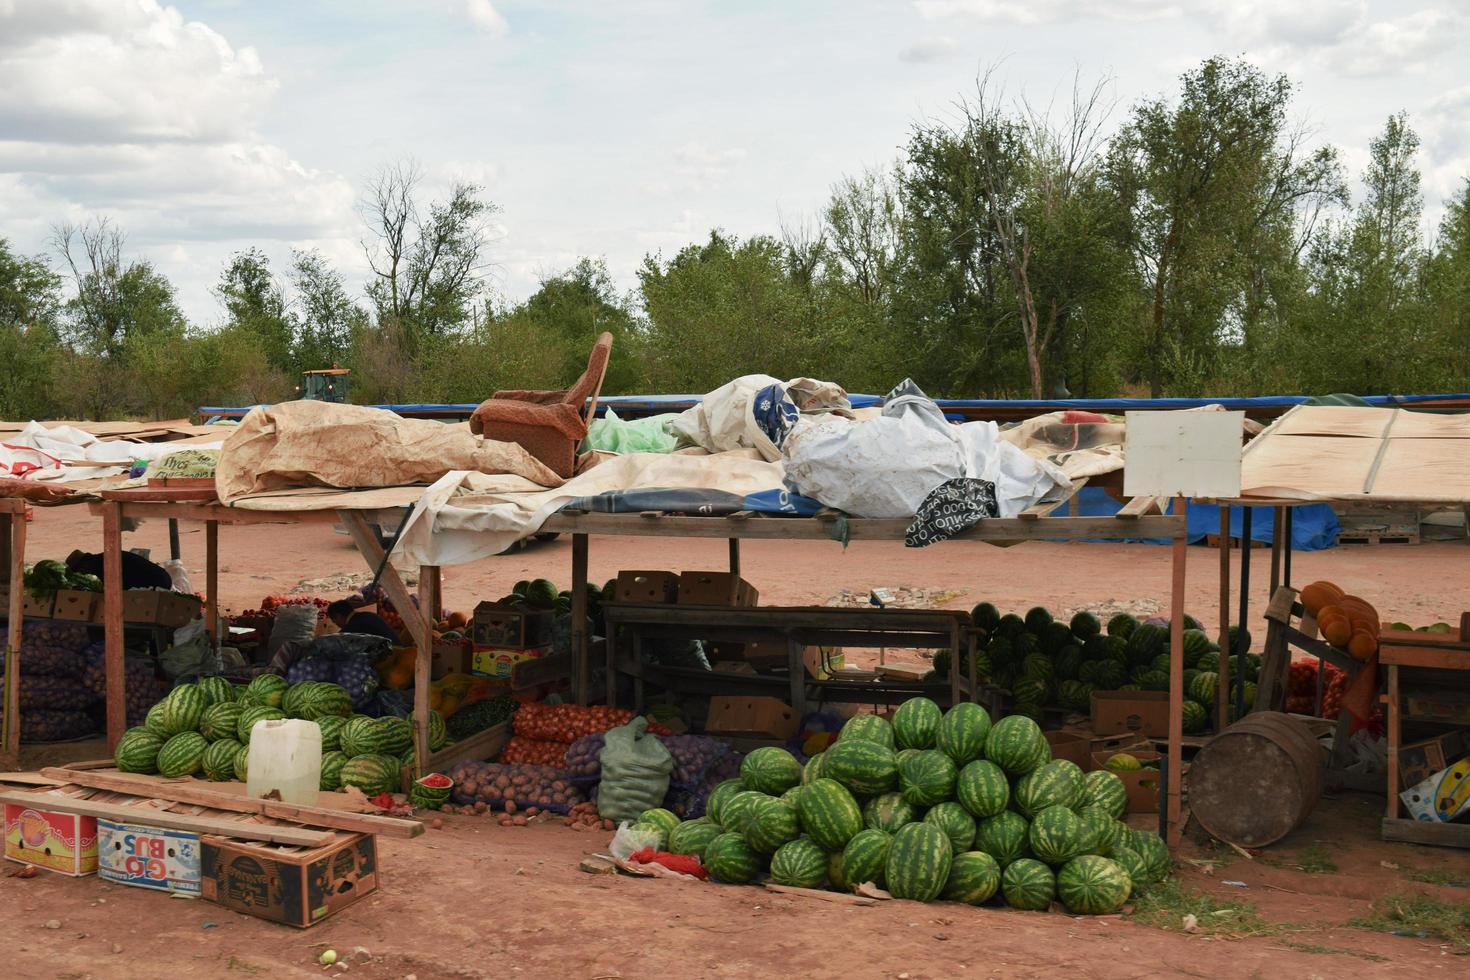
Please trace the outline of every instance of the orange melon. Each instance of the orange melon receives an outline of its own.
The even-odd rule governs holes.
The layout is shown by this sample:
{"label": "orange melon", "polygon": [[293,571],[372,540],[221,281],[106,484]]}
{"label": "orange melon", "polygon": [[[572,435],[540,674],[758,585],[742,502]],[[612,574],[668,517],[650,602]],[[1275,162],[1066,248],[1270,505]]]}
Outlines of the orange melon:
{"label": "orange melon", "polygon": [[1357,596],[1347,595],[1342,597],[1337,604],[1351,616],[1356,612],[1366,619],[1370,619],[1377,622],[1379,618],[1376,608],[1365,600]]}
{"label": "orange melon", "polygon": [[1369,659],[1378,648],[1378,638],[1368,631],[1355,629],[1351,636],[1347,645],[1348,653],[1355,659],[1361,662]]}
{"label": "orange melon", "polygon": [[1352,634],[1352,627],[1350,621],[1344,617],[1337,617],[1319,623],[1324,638],[1334,646],[1343,647],[1350,641]]}
{"label": "orange melon", "polygon": [[1323,607],[1337,604],[1344,594],[1342,590],[1332,583],[1325,581],[1318,581],[1309,584],[1302,589],[1300,595],[1301,602],[1306,611],[1315,616]]}

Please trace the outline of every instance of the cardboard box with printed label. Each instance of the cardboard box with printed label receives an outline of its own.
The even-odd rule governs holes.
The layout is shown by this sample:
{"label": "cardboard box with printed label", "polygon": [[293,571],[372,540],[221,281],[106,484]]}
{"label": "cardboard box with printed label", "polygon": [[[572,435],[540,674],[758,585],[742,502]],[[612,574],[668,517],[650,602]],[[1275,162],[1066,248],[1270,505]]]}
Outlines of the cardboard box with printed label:
{"label": "cardboard box with printed label", "polygon": [[508,681],[512,679],[516,666],[521,663],[542,658],[551,652],[551,647],[523,648],[483,647],[475,646],[472,655],[470,672],[475,675]]}
{"label": "cardboard box with printed label", "polygon": [[437,680],[450,673],[469,673],[471,669],[473,648],[469,640],[436,640],[433,645],[431,655],[431,680]]}
{"label": "cardboard box with printed label", "polygon": [[98,819],[99,877],[119,884],[197,896],[201,890],[201,842],[198,834]]}
{"label": "cardboard box with printed label", "polygon": [[675,602],[678,592],[679,574],[669,571],[625,570],[619,572],[616,581],[615,602],[629,604],[665,604]]}
{"label": "cardboard box with printed label", "polygon": [[678,578],[677,602],[681,605],[696,605],[738,607],[757,606],[759,593],[750,583],[728,572],[708,571],[685,571]]}
{"label": "cardboard box with printed label", "polygon": [[377,886],[375,835],[339,832],[331,842],[315,848],[305,849],[202,836],[201,897],[236,911],[299,928],[309,927],[373,892]]}
{"label": "cardboard box with printed label", "polygon": [[1091,695],[1091,729],[1098,735],[1133,733],[1153,737],[1168,736],[1168,693],[1160,691],[1094,691]]}
{"label": "cardboard box with printed label", "polygon": [[1470,738],[1464,730],[1456,730],[1428,740],[1402,745],[1399,750],[1400,790],[1414,787],[1447,768],[1470,751]]}
{"label": "cardboard box with printed label", "polygon": [[1414,820],[1432,822],[1451,822],[1470,815],[1470,759],[1462,759],[1411,788],[1402,792],[1400,797]]}
{"label": "cardboard box with printed label", "polygon": [[5,855],[8,859],[65,875],[78,877],[93,874],[98,870],[97,818],[47,811],[43,795],[33,804],[5,804],[4,812],[5,832]]}
{"label": "cardboard box with printed label", "polygon": [[[1140,770],[1111,770],[1122,782],[1127,792],[1129,813],[1155,813],[1159,811],[1161,780],[1161,771],[1153,765],[1162,763],[1160,753],[1150,750],[1135,750],[1127,753],[1146,766]],[[1111,752],[1094,753],[1091,769],[1105,769],[1108,758],[1121,753]]]}
{"label": "cardboard box with printed label", "polygon": [[551,643],[555,618],[554,610],[520,608],[482,601],[475,608],[470,629],[473,642],[478,645],[519,648],[524,647],[538,647]]}
{"label": "cardboard box with printed label", "polygon": [[717,696],[711,698],[705,729],[710,734],[757,736],[787,740],[797,733],[799,720],[791,707],[779,699],[767,697],[747,697]]}

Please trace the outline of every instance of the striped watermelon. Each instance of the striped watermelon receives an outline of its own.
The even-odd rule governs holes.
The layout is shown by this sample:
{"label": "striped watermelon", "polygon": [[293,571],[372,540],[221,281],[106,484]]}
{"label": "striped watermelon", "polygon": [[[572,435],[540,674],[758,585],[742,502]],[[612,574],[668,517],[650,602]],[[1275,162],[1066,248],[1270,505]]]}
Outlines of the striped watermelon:
{"label": "striped watermelon", "polygon": [[1024,775],[1015,785],[1015,800],[1022,813],[1030,818],[1050,806],[1073,807],[1082,794],[1084,775],[1080,767],[1068,760],[1053,760]]}
{"label": "striped watermelon", "polygon": [[757,852],[764,855],[772,855],[783,845],[796,839],[800,830],[796,811],[778,798],[771,797],[755,803],[745,831],[746,842]]}
{"label": "striped watermelon", "polygon": [[1119,827],[1126,832],[1126,828],[1102,808],[1095,806],[1088,806],[1075,811],[1087,829],[1089,847],[1086,852],[1102,856],[1108,856],[1115,845],[1120,842]]}
{"label": "striped watermelon", "polygon": [[[369,747],[369,753],[375,752],[380,754],[397,755],[409,750],[413,744],[413,725],[407,718],[385,716],[378,719],[370,731],[377,747]],[[372,740],[369,745],[375,745]]]}
{"label": "striped watermelon", "polygon": [[1197,734],[1206,730],[1209,724],[1209,718],[1207,710],[1204,705],[1193,700],[1185,700],[1182,705],[1182,729],[1185,734]]}
{"label": "striped watermelon", "polygon": [[799,817],[802,828],[819,846],[829,851],[841,850],[863,827],[862,813],[852,794],[841,783],[824,777],[808,785],[799,802]]}
{"label": "striped watermelon", "polygon": [[992,856],[982,851],[968,851],[954,855],[948,880],[942,893],[942,898],[978,906],[990,899],[999,889],[1002,871],[998,864]]}
{"label": "striped watermelon", "polygon": [[747,788],[773,796],[779,796],[791,787],[800,784],[803,767],[790,752],[781,747],[767,746],[758,748],[749,753],[741,763],[740,771],[742,781]]}
{"label": "striped watermelon", "polygon": [[1053,806],[1039,812],[1031,822],[1028,835],[1028,841],[1032,851],[1038,858],[1050,864],[1061,865],[1087,851],[1092,841],[1081,819],[1070,809],[1060,806]]}
{"label": "striped watermelon", "polygon": [[724,832],[718,824],[707,818],[700,818],[695,820],[682,822],[670,831],[667,847],[670,853],[695,856],[700,858],[702,862],[704,852],[709,843]]}
{"label": "striped watermelon", "polygon": [[990,854],[1003,869],[1018,859],[1030,856],[1029,839],[1029,823],[1018,813],[1008,810],[979,823],[974,847]]}
{"label": "striped watermelon", "polygon": [[241,746],[235,739],[220,739],[209,744],[201,760],[201,767],[206,778],[212,781],[227,781],[233,778],[233,764],[235,754]]}
{"label": "striped watermelon", "polygon": [[885,862],[885,874],[887,889],[895,898],[928,902],[938,897],[947,882],[952,865],[953,852],[950,840],[939,827],[927,823],[913,823],[905,826],[893,835]]}
{"label": "striped watermelon", "polygon": [[921,750],[906,759],[899,769],[899,780],[900,792],[904,800],[915,806],[928,806],[950,799],[954,793],[957,776],[957,771],[954,761],[946,754],[937,750]]}
{"label": "striped watermelon", "polygon": [[143,727],[147,728],[152,733],[166,740],[170,735],[164,722],[165,706],[165,699],[156,703],[148,710]]}
{"label": "striped watermelon", "polygon": [[875,714],[859,713],[848,719],[841,728],[837,740],[838,745],[844,740],[874,742],[891,750],[895,748],[895,732],[887,720]]}
{"label": "striped watermelon", "polygon": [[323,791],[334,791],[342,788],[341,771],[349,760],[345,754],[337,750],[329,750],[323,752],[319,775],[319,788]]}
{"label": "striped watermelon", "polygon": [[866,828],[876,829],[891,833],[903,826],[920,818],[915,808],[898,793],[891,792],[872,798],[863,806],[864,824]]}
{"label": "striped watermelon", "polygon": [[797,807],[800,796],[805,787],[801,785],[797,785],[790,788],[783,793],[779,798],[780,800],[793,808]]}
{"label": "striped watermelon", "polygon": [[283,677],[273,674],[262,674],[257,676],[247,685],[243,699],[259,705],[276,708],[281,707],[288,685]]}
{"label": "striped watermelon", "polygon": [[235,700],[233,685],[225,678],[217,676],[202,677],[197,683],[206,700],[209,705],[231,702]]}
{"label": "striped watermelon", "polygon": [[1056,880],[1051,870],[1044,864],[1036,860],[1023,858],[1014,862],[1005,868],[1002,877],[1001,887],[1006,903],[1014,908],[1025,910],[1044,911],[1048,910],[1055,896]]}
{"label": "striped watermelon", "polygon": [[1134,631],[1138,625],[1138,620],[1132,615],[1125,613],[1118,613],[1109,619],[1106,628],[1108,636],[1118,636],[1126,640]]}
{"label": "striped watermelon", "polygon": [[743,783],[739,778],[726,780],[716,785],[707,797],[705,807],[705,816],[718,825],[724,825],[723,808],[733,795],[746,790]]}
{"label": "striped watermelon", "polygon": [[992,727],[990,716],[981,705],[971,702],[964,702],[951,707],[942,718],[936,731],[936,746],[953,760],[957,768],[970,762],[983,756],[987,737]]}
{"label": "striped watermelon", "polygon": [[302,695],[296,706],[296,716],[308,720],[315,720],[328,716],[348,717],[353,713],[353,706],[351,698],[345,689],[336,684],[324,683],[316,683],[311,685],[306,693]]}
{"label": "striped watermelon", "polygon": [[900,749],[930,749],[935,747],[938,727],[943,714],[937,703],[926,697],[916,697],[903,702],[894,712],[892,726],[896,747]]}
{"label": "striped watermelon", "polygon": [[1126,787],[1120,778],[1112,772],[1105,770],[1095,770],[1084,775],[1079,807],[1098,807],[1116,819],[1122,819],[1126,813],[1128,804]]}
{"label": "striped watermelon", "polygon": [[449,743],[446,724],[442,715],[436,710],[430,708],[428,729],[429,735],[429,751],[437,752],[446,747]]}
{"label": "striped watermelon", "polygon": [[150,774],[157,772],[157,756],[165,744],[165,738],[145,726],[128,729],[120,739],[115,749],[114,760],[116,767],[123,772]]}
{"label": "striped watermelon", "polygon": [[895,753],[893,749],[875,741],[848,738],[839,740],[824,753],[827,759],[823,772],[825,777],[841,782],[856,796],[869,796],[879,794],[894,788],[899,780]]}
{"label": "striped watermelon", "polygon": [[438,809],[448,802],[454,783],[452,779],[443,773],[431,773],[412,782],[408,794],[408,803],[415,808],[428,809]]}
{"label": "striped watermelon", "polygon": [[207,704],[207,698],[196,684],[179,684],[163,699],[163,709],[160,716],[162,725],[169,736],[197,730]]}
{"label": "striped watermelon", "polygon": [[642,812],[639,816],[637,821],[651,823],[661,827],[667,834],[681,823],[679,817],[669,810],[662,808],[652,808]]}
{"label": "striped watermelon", "polygon": [[1215,671],[1202,670],[1193,680],[1187,692],[1188,696],[1203,705],[1215,703],[1218,689],[1219,675]]}
{"label": "striped watermelon", "polygon": [[951,842],[953,852],[957,854],[970,850],[974,843],[977,830],[975,820],[967,810],[958,803],[947,801],[935,806],[925,814],[924,821],[940,828]]}
{"label": "striped watermelon", "polygon": [[173,736],[166,742],[158,753],[157,762],[159,774],[167,778],[175,778],[192,775],[199,771],[209,742],[201,735],[193,731],[186,731]]}
{"label": "striped watermelon", "polygon": [[719,881],[735,884],[743,884],[754,880],[761,870],[761,858],[738,833],[725,833],[716,837],[707,845],[702,862],[713,878]]}
{"label": "striped watermelon", "polygon": [[1130,833],[1129,847],[1137,853],[1143,862],[1144,866],[1143,884],[1152,884],[1160,882],[1167,878],[1172,868],[1172,860],[1166,845],[1156,832],[1133,830]]}
{"label": "striped watermelon", "polygon": [[824,852],[827,856],[827,879],[832,889],[845,892],[850,890],[850,883],[843,877],[842,866],[843,852]]}
{"label": "striped watermelon", "polygon": [[826,751],[824,751],[810,757],[803,767],[801,782],[804,786],[824,776],[827,763]]}
{"label": "striped watermelon", "polygon": [[976,760],[966,765],[958,775],[955,786],[955,798],[975,817],[981,819],[990,818],[1004,811],[1010,799],[1010,784],[1003,770],[989,760]]}
{"label": "striped watermelon", "polygon": [[892,835],[880,829],[868,828],[853,836],[841,853],[840,862],[840,877],[847,887],[853,887],[870,881],[881,888],[886,882],[885,874],[887,857],[892,840]]}
{"label": "striped watermelon", "polygon": [[244,710],[241,705],[233,701],[215,703],[205,710],[200,721],[200,731],[209,741],[224,740],[236,741],[240,717]]}
{"label": "striped watermelon", "polygon": [[237,723],[236,738],[244,745],[249,745],[252,731],[256,723],[261,721],[282,720],[286,717],[279,709],[258,705],[251,705],[244,708]]}
{"label": "striped watermelon", "polygon": [[730,797],[721,809],[721,822],[725,830],[743,835],[748,831],[756,807],[766,800],[775,799],[765,794],[750,790],[742,790]]}
{"label": "striped watermelon", "polygon": [[316,720],[321,736],[323,753],[340,750],[339,734],[348,719],[338,716],[325,716]]}
{"label": "striped watermelon", "polygon": [[339,749],[351,758],[384,749],[385,740],[378,734],[377,719],[363,715],[355,715],[348,718],[338,733]]}
{"label": "striped watermelon", "polygon": [[1138,894],[1146,884],[1147,868],[1141,856],[1129,846],[1121,845],[1115,847],[1109,856],[1128,876],[1130,881],[1130,897]]}
{"label": "striped watermelon", "polygon": [[370,797],[397,790],[400,783],[400,762],[396,757],[376,754],[364,754],[350,759],[342,768],[339,775],[342,785],[355,787]]}
{"label": "striped watermelon", "polygon": [[995,763],[1012,776],[1022,776],[1050,760],[1050,747],[1035,720],[1022,716],[1011,714],[993,725],[985,741],[985,757]]}
{"label": "striped watermelon", "polygon": [[826,878],[829,856],[811,840],[800,839],[786,842],[772,856],[770,864],[771,879],[775,884],[805,888],[818,888]]}
{"label": "striped watermelon", "polygon": [[1056,882],[1057,891],[1068,910],[1076,914],[1111,914],[1122,907],[1131,892],[1131,881],[1126,871],[1118,864],[1108,858],[1092,855],[1082,855],[1068,862],[1057,875]]}

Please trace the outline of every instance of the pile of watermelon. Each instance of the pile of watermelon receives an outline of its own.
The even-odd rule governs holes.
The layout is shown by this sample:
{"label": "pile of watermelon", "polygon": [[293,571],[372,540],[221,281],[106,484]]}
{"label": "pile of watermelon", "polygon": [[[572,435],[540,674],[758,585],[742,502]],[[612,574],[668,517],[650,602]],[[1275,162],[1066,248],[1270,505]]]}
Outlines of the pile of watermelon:
{"label": "pile of watermelon", "polygon": [[[1142,620],[1121,612],[1104,624],[1090,612],[1078,612],[1067,622],[1054,619],[1049,609],[1037,606],[1022,615],[1001,613],[992,603],[979,603],[972,611],[972,620],[986,633],[976,657],[976,674],[1012,695],[1015,713],[1038,719],[1047,705],[1078,713],[1088,713],[1093,690],[1169,690],[1171,625],[1166,618]],[[1193,617],[1185,615],[1182,640],[1184,661],[1184,730],[1188,733],[1203,733],[1210,725],[1218,680],[1219,648]],[[1252,653],[1247,659],[1245,695],[1247,709],[1253,704],[1261,657]],[[949,651],[940,651],[935,657],[935,676],[947,677],[952,667]],[[1236,626],[1230,630],[1232,645],[1240,639]],[[968,676],[969,664],[963,661],[958,668]]]}
{"label": "pile of watermelon", "polygon": [[[401,767],[414,762],[411,721],[395,717],[374,718],[354,713],[350,694],[336,684],[312,681],[290,684],[277,675],[262,674],[246,685],[235,685],[221,677],[205,677],[197,683],[180,684],[149,709],[144,725],[129,729],[119,741],[114,758],[117,767],[124,772],[155,773],[172,778],[198,775],[213,781],[248,778],[248,750],[252,730],[258,721],[291,718],[313,721],[320,728],[322,743],[320,789],[333,791],[352,785],[370,796],[399,789]],[[429,713],[430,750],[435,752],[449,743],[445,722],[437,712]]]}
{"label": "pile of watermelon", "polygon": [[1048,743],[1032,718],[1013,714],[994,723],[983,707],[967,702],[944,712],[927,697],[902,703],[890,722],[876,715],[858,715],[846,722],[833,745],[803,765],[784,748],[760,747],[745,757],[739,778],[721,783],[709,796],[704,816],[690,821],[640,819],[636,829],[662,832],[660,849],[698,857],[716,881],[747,884],[766,874],[776,884],[846,891],[869,881],[896,897],[927,902],[940,899],[979,905],[994,899],[1019,909],[1046,910],[1058,899],[1074,914],[1113,913],[1141,889],[1166,879],[1172,863],[1159,835],[1125,826],[1126,792],[1120,778],[1108,771],[1085,772],[1067,760],[1052,760]]}

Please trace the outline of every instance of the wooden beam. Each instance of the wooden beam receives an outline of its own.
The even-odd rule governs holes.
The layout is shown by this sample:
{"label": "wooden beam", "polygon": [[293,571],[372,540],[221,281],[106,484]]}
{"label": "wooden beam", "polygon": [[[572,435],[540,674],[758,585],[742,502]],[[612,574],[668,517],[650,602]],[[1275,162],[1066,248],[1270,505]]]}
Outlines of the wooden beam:
{"label": "wooden beam", "polygon": [[2,791],[0,795],[0,802],[39,808],[56,812],[84,815],[195,833],[249,839],[305,847],[317,847],[331,842],[334,836],[332,832],[310,830],[297,826],[284,826],[215,816],[179,814],[153,807],[116,804],[76,798],[54,793],[38,793],[18,791]]}
{"label": "wooden beam", "polygon": [[1040,502],[1022,511],[1017,517],[1024,520],[1034,520],[1048,516],[1068,502],[1087,484],[1087,478],[1082,478],[1073,482],[1065,494],[1054,500]]}
{"label": "wooden beam", "polygon": [[25,591],[23,582],[26,534],[26,524],[23,507],[19,513],[8,513],[4,515],[7,549],[8,597],[6,655],[4,678],[3,705],[5,727],[3,745],[7,761],[19,765],[20,727],[18,699],[24,626],[23,612]]}
{"label": "wooden beam", "polygon": [[107,506],[116,505],[123,508],[123,516],[135,520],[153,520],[170,519],[195,523],[213,520],[223,524],[249,525],[254,524],[288,524],[317,523],[334,524],[338,522],[340,511],[330,509],[302,511],[256,511],[230,507],[220,504],[206,504],[163,502],[136,502],[103,501],[88,503],[92,516],[102,516]]}
{"label": "wooden beam", "polygon": [[[415,779],[427,774],[431,754],[429,724],[433,635],[431,631],[417,642],[414,669],[413,737],[417,764]],[[436,610],[441,606],[442,598],[439,592],[440,579],[438,566],[421,566],[419,573],[419,594],[421,618],[430,621],[426,624],[432,629],[432,622],[438,618]]]}
{"label": "wooden beam", "polygon": [[1230,560],[1230,506],[1221,504],[1219,508],[1220,524],[1218,543],[1219,555],[1219,581],[1220,601],[1218,647],[1221,652],[1218,657],[1218,673],[1214,712],[1214,728],[1218,733],[1226,727],[1229,717],[1229,651],[1231,647],[1229,640],[1231,573]]}
{"label": "wooden beam", "polygon": [[1161,510],[1161,499],[1154,496],[1140,496],[1130,499],[1114,516],[1119,519],[1133,520],[1149,514],[1156,510]]}
{"label": "wooden beam", "polygon": [[[1172,542],[1172,575],[1170,601],[1170,689],[1168,715],[1169,742],[1167,749],[1167,841],[1170,848],[1178,847],[1183,829],[1181,817],[1182,763],[1183,645],[1184,599],[1187,559],[1187,538],[1179,537]],[[1187,512],[1187,501],[1180,497],[1175,500],[1174,512],[1184,519]]]}
{"label": "wooden beam", "polygon": [[125,660],[123,626],[123,587],[121,549],[122,506],[113,502],[107,502],[103,505],[103,565],[105,700],[107,747],[113,752],[126,729]]}
{"label": "wooden beam", "polygon": [[572,619],[571,644],[575,662],[574,679],[576,700],[579,705],[586,705],[589,697],[590,673],[588,660],[590,647],[587,631],[587,621],[589,606],[587,590],[589,547],[588,536],[584,533],[576,533],[572,539],[572,592],[571,615]]}
{"label": "wooden beam", "polygon": [[1470,825],[1462,823],[1444,823],[1395,818],[1382,820],[1381,835],[1384,840],[1439,846],[1470,848]]}
{"label": "wooden beam", "polygon": [[106,771],[81,771],[65,768],[45,768],[39,775],[55,781],[143,797],[166,799],[233,812],[252,813],[271,818],[288,820],[307,825],[351,832],[373,833],[400,838],[414,838],[424,833],[423,824],[417,821],[260,799],[207,789],[194,780],[175,780]]}

